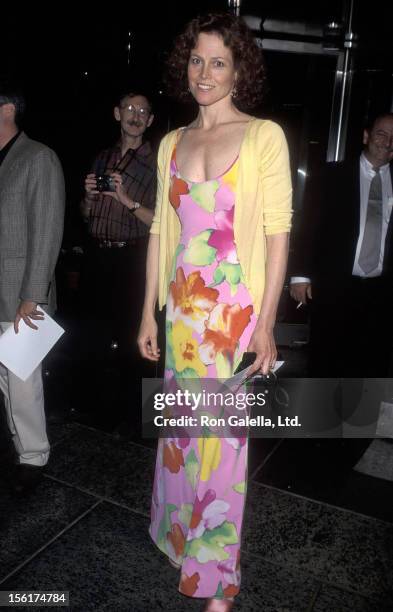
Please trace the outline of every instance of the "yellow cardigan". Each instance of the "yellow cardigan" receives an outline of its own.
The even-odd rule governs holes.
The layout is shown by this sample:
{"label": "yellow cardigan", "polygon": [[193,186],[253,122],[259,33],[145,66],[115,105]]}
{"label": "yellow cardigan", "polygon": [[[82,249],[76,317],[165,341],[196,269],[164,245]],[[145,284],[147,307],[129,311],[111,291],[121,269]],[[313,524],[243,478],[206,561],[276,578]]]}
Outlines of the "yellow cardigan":
{"label": "yellow cardigan", "polygon": [[[247,125],[239,156],[239,162],[235,196],[234,235],[237,252],[246,285],[252,298],[255,313],[259,314],[265,285],[266,235],[290,231],[292,210],[292,193],[290,169],[287,143],[282,129],[272,121],[253,118]],[[177,214],[169,202],[170,172],[170,162],[173,149],[179,130],[173,130],[161,140],[158,156],[157,187],[157,198],[155,212],[150,232],[160,236],[159,248],[158,300],[160,310],[165,304],[172,270],[174,254],[179,243],[181,228]]]}

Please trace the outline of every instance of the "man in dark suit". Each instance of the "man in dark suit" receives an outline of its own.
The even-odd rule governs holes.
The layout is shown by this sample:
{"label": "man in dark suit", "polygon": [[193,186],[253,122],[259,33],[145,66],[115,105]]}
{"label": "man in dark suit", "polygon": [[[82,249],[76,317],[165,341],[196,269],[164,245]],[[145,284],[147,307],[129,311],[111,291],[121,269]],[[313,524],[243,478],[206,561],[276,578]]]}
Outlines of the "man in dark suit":
{"label": "man in dark suit", "polygon": [[290,264],[291,278],[291,294],[294,299],[310,306],[310,334],[309,375],[321,377],[384,377],[388,375],[393,339],[393,253],[392,242],[393,220],[391,215],[392,205],[393,114],[386,114],[378,117],[363,134],[364,149],[359,159],[327,164],[319,175],[311,177],[300,229],[294,240],[293,256]]}
{"label": "man in dark suit", "polygon": [[[0,85],[0,334],[12,325],[17,333],[21,320],[32,329],[37,329],[34,322],[42,317],[42,307],[51,314],[55,307],[54,271],[62,239],[65,196],[63,175],[60,163],[55,153],[43,144],[32,140],[19,128],[25,105],[24,98],[18,92]],[[46,431],[41,365],[24,382],[0,363],[0,388],[4,395],[7,420],[18,458],[13,484],[16,491],[23,492],[38,481],[49,456],[49,444]]]}

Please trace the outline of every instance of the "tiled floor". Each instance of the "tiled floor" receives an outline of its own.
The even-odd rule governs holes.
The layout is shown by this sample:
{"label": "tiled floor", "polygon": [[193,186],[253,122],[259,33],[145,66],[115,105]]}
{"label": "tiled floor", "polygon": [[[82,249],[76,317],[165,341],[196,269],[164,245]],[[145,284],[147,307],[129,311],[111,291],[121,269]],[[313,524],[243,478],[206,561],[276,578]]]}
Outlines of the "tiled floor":
{"label": "tiled floor", "polygon": [[[389,522],[393,522],[393,482],[380,478],[376,478],[359,472],[353,469],[369,444],[368,440],[347,439],[341,440],[318,440],[286,439],[277,447],[267,463],[263,464],[253,475],[254,481],[282,489],[303,496]],[[393,441],[384,443],[393,455]]]}
{"label": "tiled floor", "polygon": [[[0,478],[0,590],[70,590],[71,611],[140,612],[202,610],[204,602],[183,597],[177,591],[178,575],[150,540],[147,531],[155,451],[152,443],[130,441],[129,435],[116,435],[71,422],[50,425],[52,451],[44,480],[30,498],[18,501],[9,494],[6,484],[7,466],[12,457],[8,440],[0,438],[0,458],[3,468]],[[299,440],[253,440],[250,450],[250,478],[244,527],[241,593],[237,599],[236,610],[247,612],[387,612],[393,609],[393,555],[392,482],[355,473],[352,464],[360,449],[342,449],[341,462],[332,462],[329,469],[320,457],[327,454],[314,442]],[[305,469],[311,463],[314,470]]]}

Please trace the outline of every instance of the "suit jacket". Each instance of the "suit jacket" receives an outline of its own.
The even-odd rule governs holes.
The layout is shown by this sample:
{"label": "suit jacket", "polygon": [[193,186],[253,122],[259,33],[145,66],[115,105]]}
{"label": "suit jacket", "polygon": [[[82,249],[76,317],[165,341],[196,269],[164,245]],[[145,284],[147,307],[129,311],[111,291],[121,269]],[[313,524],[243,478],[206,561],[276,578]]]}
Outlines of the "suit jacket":
{"label": "suit jacket", "polygon": [[[291,276],[303,276],[310,277],[313,285],[313,300],[320,298],[324,300],[334,292],[336,299],[338,293],[344,292],[351,278],[359,233],[360,221],[360,177],[359,158],[350,161],[327,163],[320,172],[310,178],[306,194],[305,204],[298,229],[293,238],[293,249],[290,259],[289,269]],[[393,278],[393,251],[392,247],[393,219],[392,213],[386,237],[382,277],[389,283]],[[391,164],[391,173],[393,181],[393,165]]]}
{"label": "suit jacket", "polygon": [[45,305],[47,311],[53,312],[56,304],[54,277],[54,271],[62,239],[64,218],[65,196],[64,180],[61,165],[55,153],[45,145],[30,139],[22,132],[9,151],[0,167],[0,321],[14,321],[17,308],[21,300],[29,300]]}

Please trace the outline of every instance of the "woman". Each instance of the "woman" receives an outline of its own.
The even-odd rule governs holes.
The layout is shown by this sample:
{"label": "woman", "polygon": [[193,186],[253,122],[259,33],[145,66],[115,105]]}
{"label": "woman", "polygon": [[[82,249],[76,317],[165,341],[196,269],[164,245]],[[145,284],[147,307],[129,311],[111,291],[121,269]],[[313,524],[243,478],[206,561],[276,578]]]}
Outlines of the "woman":
{"label": "woman", "polygon": [[[259,120],[238,109],[259,102],[264,84],[264,71],[261,53],[247,27],[239,18],[226,14],[213,14],[194,19],[177,40],[168,64],[168,88],[180,97],[191,95],[199,106],[197,117],[189,126],[169,133],[161,142],[158,159],[158,194],[148,251],[146,294],[138,342],[142,356],[153,361],[158,360],[157,329],[154,313],[157,297],[161,308],[167,305],[165,382],[185,378],[226,378],[232,375],[246,351],[257,353],[252,371],[268,372],[277,359],[273,333],[276,311],[285,276],[291,213],[291,189],[287,147],[282,130],[274,122]],[[229,611],[240,586],[240,548],[247,473],[247,441],[212,437],[195,439],[161,438],[159,442],[153,493],[150,533],[155,543],[181,571],[179,591],[187,596],[208,598],[205,611]]]}

